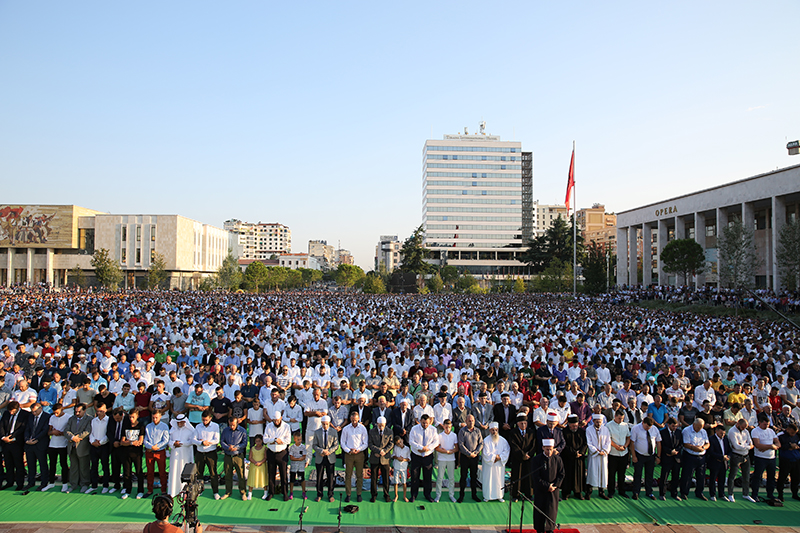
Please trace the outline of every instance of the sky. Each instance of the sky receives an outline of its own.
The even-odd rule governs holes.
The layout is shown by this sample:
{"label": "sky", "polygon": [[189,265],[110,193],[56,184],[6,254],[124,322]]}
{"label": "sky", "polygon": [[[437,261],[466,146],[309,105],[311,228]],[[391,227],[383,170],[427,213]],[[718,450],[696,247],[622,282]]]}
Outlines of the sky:
{"label": "sky", "polygon": [[785,143],[800,138],[800,72],[796,62],[798,5],[795,1],[576,2],[341,2],[193,1],[81,2],[0,0],[0,176],[2,203],[73,204],[112,213],[178,214],[220,227],[227,218],[287,224],[292,230],[293,252],[305,252],[310,238],[352,250],[357,264],[370,271],[379,235],[409,236],[422,220],[422,150],[425,140],[476,129],[483,119],[488,133],[519,142],[534,155],[534,197],[542,203],[563,203],[570,153],[576,142],[576,195],[579,208],[602,202],[613,213],[799,163],[800,156],[788,157]]}

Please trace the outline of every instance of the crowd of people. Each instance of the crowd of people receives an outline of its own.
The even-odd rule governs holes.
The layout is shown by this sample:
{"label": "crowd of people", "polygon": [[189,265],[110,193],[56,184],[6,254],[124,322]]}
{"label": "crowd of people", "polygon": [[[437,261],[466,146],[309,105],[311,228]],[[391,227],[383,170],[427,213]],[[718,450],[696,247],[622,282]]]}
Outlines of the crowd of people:
{"label": "crowd of people", "polygon": [[[105,493],[142,499],[158,491],[175,496],[180,490],[182,465],[194,462],[217,500],[232,497],[235,483],[242,501],[261,491],[263,499],[305,497],[307,476],[317,477],[310,499],[333,501],[337,470],[344,469],[345,501],[361,501],[364,478],[370,480],[370,501],[375,502],[380,491],[385,501],[441,500],[445,489],[451,501],[531,498],[539,509],[541,530],[552,530],[559,500],[598,498],[709,499],[735,503],[735,498],[756,502],[763,484],[767,502],[783,501],[787,484],[796,500],[800,478],[798,380],[800,376],[800,334],[787,323],[736,317],[710,317],[643,309],[598,297],[560,298],[544,295],[369,295],[320,292],[253,294],[161,292],[80,293],[19,290],[0,294],[0,436],[3,489],[51,491],[60,480],[62,492]],[[633,484],[624,478],[632,465]]]}

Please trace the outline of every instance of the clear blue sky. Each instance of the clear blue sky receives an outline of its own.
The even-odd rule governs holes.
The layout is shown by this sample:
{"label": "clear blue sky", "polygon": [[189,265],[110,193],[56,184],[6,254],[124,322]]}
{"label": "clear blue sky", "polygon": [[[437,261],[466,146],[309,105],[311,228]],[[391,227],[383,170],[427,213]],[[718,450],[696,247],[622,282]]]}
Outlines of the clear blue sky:
{"label": "clear blue sky", "polygon": [[264,1],[72,2],[0,0],[0,179],[3,203],[70,203],[117,213],[176,213],[219,226],[228,218],[285,223],[293,230],[293,252],[306,251],[308,239],[323,239],[353,251],[358,265],[370,270],[379,234],[409,235],[421,221],[421,153],[424,141],[486,122],[488,131],[534,152],[534,195],[543,203],[563,203],[571,143],[577,141],[577,196],[580,207],[599,201],[615,212],[800,162],[785,152],[786,141],[800,138],[800,106],[797,38],[800,4],[792,1],[748,2],[270,2]]}

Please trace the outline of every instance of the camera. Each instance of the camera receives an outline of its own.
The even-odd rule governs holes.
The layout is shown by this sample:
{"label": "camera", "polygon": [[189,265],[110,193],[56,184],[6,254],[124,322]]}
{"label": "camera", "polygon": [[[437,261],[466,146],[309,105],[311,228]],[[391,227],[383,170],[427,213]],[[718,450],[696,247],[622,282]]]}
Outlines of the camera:
{"label": "camera", "polygon": [[180,527],[187,523],[189,527],[196,528],[198,521],[197,508],[198,510],[197,499],[204,490],[204,484],[202,479],[198,479],[198,473],[195,463],[187,463],[182,470],[180,478],[183,486],[176,498],[180,505],[181,509],[180,513],[175,518],[174,525]]}

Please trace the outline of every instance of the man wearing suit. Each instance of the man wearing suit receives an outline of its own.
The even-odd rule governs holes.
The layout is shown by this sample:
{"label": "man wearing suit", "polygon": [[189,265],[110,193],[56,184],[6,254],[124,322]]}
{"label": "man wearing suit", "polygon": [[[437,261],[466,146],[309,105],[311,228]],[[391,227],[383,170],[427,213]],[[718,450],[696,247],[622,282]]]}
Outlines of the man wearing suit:
{"label": "man wearing suit", "polygon": [[378,417],[374,428],[369,432],[368,445],[370,452],[369,460],[371,475],[371,502],[375,503],[377,494],[377,487],[380,473],[383,480],[383,492],[385,501],[389,503],[389,488],[390,484],[389,477],[390,453],[393,447],[393,434],[386,427],[386,419],[383,417]]}
{"label": "man wearing suit", "polygon": [[366,395],[361,395],[358,399],[357,403],[350,408],[349,415],[351,416],[353,412],[357,412],[359,415],[359,419],[364,427],[369,431],[372,424],[372,408],[367,405],[367,399]]}
{"label": "man wearing suit", "polygon": [[725,483],[727,467],[731,454],[731,447],[726,435],[724,425],[718,424],[715,428],[715,435],[709,438],[710,443],[710,447],[708,451],[707,460],[710,474],[709,479],[710,486],[709,489],[711,501],[716,501],[717,497],[721,499],[725,499]]}
{"label": "man wearing suit", "polygon": [[378,406],[372,408],[372,422],[373,426],[377,424],[377,418],[383,417],[386,421],[386,429],[391,431],[392,411],[394,410],[390,407],[389,407],[385,397],[379,397],[378,400]]}
{"label": "man wearing suit", "polygon": [[79,403],[74,408],[75,415],[66,423],[65,434],[67,438],[67,451],[70,463],[69,474],[69,489],[65,492],[70,492],[79,487],[82,493],[90,489],[90,447],[88,439],[91,432],[91,418],[87,416],[85,404]]}
{"label": "man wearing suit", "polygon": [[669,478],[669,491],[673,499],[679,499],[678,490],[680,482],[680,459],[683,448],[682,434],[678,427],[678,423],[674,418],[670,417],[667,421],[666,427],[661,430],[662,443],[660,459],[661,471],[659,482],[659,495],[661,500],[666,500],[665,494],[667,490],[667,478]]}
{"label": "man wearing suit", "polygon": [[113,483],[113,485],[109,490],[109,494],[121,490],[121,472],[124,459],[124,453],[126,450],[121,444],[123,434],[123,426],[125,418],[125,412],[121,407],[117,407],[113,412],[108,423],[107,428],[108,445],[110,453],[110,463],[111,475],[108,481],[109,484]]}
{"label": "man wearing suit", "polygon": [[[322,427],[315,432],[313,437],[312,444],[315,455],[315,459],[317,478],[317,483],[316,487],[317,493],[316,502],[321,501],[323,490],[326,485],[327,487],[329,502],[335,502],[333,494],[334,488],[334,472],[336,460],[336,452],[339,446],[338,432],[331,425],[331,418],[326,415],[321,418]],[[325,481],[323,485],[323,478]]]}
{"label": "man wearing suit", "polygon": [[19,402],[11,401],[7,404],[6,411],[0,420],[0,439],[3,445],[3,453],[6,469],[6,484],[3,488],[7,489],[12,486],[12,482],[16,481],[16,490],[23,490],[25,477],[24,456],[24,435],[30,413],[21,409]]}
{"label": "man wearing suit", "polygon": [[493,421],[498,422],[500,435],[508,441],[513,430],[516,424],[516,407],[510,403],[510,395],[504,392],[501,397],[501,403],[494,406],[493,409]]}
{"label": "man wearing suit", "polygon": [[518,501],[520,492],[528,498],[532,498],[531,481],[530,476],[520,480],[521,477],[529,473],[534,453],[536,441],[534,431],[528,431],[527,417],[524,413],[520,413],[517,418],[516,428],[512,430],[509,436],[511,472],[510,477],[512,483],[511,488],[511,497],[513,501]]}
{"label": "man wearing suit", "polygon": [[413,426],[413,415],[410,408],[408,400],[405,399],[401,401],[399,408],[392,410],[390,418],[391,425],[394,435],[402,437],[407,446],[411,429]]}
{"label": "man wearing suit", "polygon": [[31,408],[31,414],[30,421],[25,430],[25,449],[27,458],[28,470],[28,488],[34,487],[36,475],[36,464],[38,460],[41,476],[41,485],[39,490],[45,490],[49,482],[50,474],[47,460],[48,456],[47,454],[49,445],[49,423],[50,415],[44,412],[42,405],[37,402]]}

